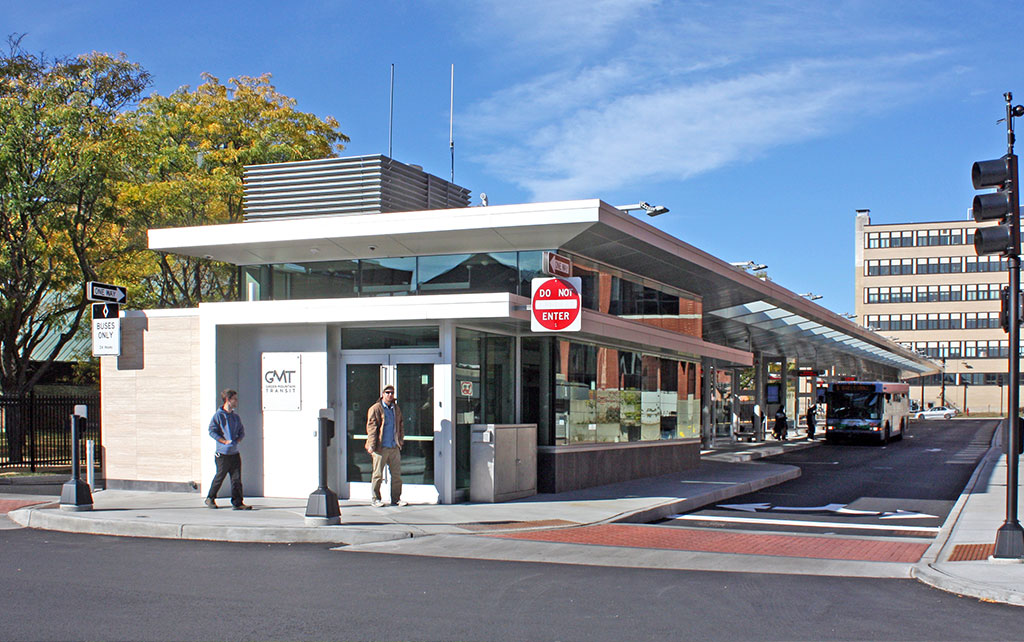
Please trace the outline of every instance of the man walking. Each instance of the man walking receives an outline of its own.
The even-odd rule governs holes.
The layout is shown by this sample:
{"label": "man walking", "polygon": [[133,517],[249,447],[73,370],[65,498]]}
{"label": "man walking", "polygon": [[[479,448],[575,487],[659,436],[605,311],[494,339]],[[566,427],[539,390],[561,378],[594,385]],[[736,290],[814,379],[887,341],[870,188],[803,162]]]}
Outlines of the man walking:
{"label": "man walking", "polygon": [[401,411],[395,400],[395,386],[388,385],[383,388],[381,398],[369,408],[367,416],[367,432],[366,449],[372,459],[372,474],[371,478],[372,498],[372,505],[376,507],[384,506],[380,490],[383,479],[385,466],[389,468],[391,479],[391,504],[395,506],[404,506],[408,503],[401,500],[402,483],[401,474],[401,450],[404,440],[403,420]]}
{"label": "man walking", "polygon": [[238,444],[245,436],[244,426],[235,411],[238,405],[237,391],[227,388],[221,394],[222,406],[216,411],[209,425],[209,434],[217,441],[215,457],[217,471],[205,500],[206,506],[213,509],[218,508],[215,499],[226,476],[231,475],[231,503],[234,510],[251,510],[252,506],[244,504],[241,477],[241,459],[238,449]]}

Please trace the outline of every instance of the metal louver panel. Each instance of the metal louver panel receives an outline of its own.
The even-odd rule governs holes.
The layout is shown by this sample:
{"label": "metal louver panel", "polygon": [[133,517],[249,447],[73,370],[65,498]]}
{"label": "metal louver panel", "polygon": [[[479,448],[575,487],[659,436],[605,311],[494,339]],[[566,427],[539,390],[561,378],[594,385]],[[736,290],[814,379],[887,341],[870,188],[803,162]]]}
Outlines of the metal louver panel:
{"label": "metal louver panel", "polygon": [[260,220],[327,215],[412,211],[468,207],[471,191],[426,173],[420,168],[399,162],[382,155],[361,156],[249,166],[244,171],[244,207],[246,220]]}

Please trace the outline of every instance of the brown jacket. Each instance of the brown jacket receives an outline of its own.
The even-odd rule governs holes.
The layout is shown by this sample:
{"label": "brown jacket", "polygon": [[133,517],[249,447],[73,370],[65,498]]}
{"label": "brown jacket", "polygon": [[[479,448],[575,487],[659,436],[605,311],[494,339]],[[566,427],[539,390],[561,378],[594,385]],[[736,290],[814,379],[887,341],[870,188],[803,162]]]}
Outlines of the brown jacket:
{"label": "brown jacket", "polygon": [[[379,448],[384,420],[383,402],[379,400],[368,409],[366,429],[367,433],[367,438],[365,447],[367,451],[371,453]],[[399,449],[401,449],[404,443],[404,433],[402,412],[397,402],[394,404],[395,424],[395,440]]]}

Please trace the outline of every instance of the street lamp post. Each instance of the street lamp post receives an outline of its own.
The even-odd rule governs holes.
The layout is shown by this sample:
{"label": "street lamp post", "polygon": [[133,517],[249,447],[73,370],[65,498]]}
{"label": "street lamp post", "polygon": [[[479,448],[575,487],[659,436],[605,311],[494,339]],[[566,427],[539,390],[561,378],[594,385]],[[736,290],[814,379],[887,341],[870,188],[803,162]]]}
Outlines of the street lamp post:
{"label": "street lamp post", "polygon": [[946,385],[946,358],[944,355],[941,359],[942,368],[940,386],[941,384],[940,395],[940,405],[946,408],[946,399],[945,395]]}

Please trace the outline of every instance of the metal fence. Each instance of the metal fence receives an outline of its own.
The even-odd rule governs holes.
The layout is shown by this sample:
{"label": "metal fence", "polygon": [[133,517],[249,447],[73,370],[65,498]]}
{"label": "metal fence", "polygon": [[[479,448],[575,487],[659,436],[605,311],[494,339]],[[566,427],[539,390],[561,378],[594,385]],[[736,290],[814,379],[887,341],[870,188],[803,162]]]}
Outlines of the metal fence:
{"label": "metal fence", "polygon": [[97,469],[101,469],[101,451],[100,398],[98,394],[74,396],[31,394],[23,396],[0,396],[0,469],[25,468],[34,471],[39,467],[71,466],[71,437],[70,418],[76,405],[86,405],[88,409],[87,418],[81,422],[81,462],[85,463],[87,456],[85,446],[86,440],[94,440],[94,459]]}

